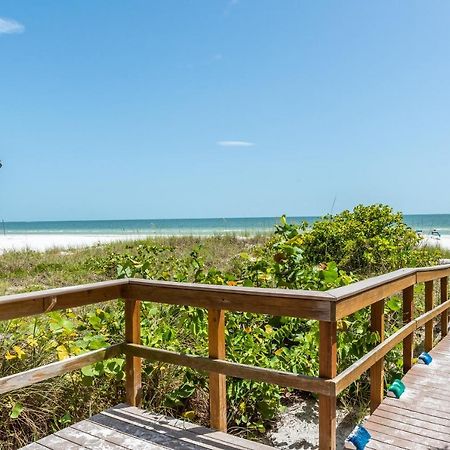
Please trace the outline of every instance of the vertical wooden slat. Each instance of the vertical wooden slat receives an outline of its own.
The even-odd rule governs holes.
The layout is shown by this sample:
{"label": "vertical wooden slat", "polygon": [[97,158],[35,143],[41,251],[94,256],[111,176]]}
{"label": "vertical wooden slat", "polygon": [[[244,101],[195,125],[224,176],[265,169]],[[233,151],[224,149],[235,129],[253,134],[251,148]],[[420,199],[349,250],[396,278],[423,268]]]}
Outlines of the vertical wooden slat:
{"label": "vertical wooden slat", "polygon": [[[370,407],[371,413],[376,409],[383,400],[384,388],[384,358],[382,358],[371,367],[370,372]],[[379,342],[383,342],[384,338],[384,299],[371,305],[371,331],[379,333]]]}
{"label": "vertical wooden slat", "polygon": [[[433,349],[433,320],[431,320],[425,324],[425,342],[424,346],[426,353]],[[425,282],[425,311],[430,311],[433,307],[433,280]]]}
{"label": "vertical wooden slat", "polygon": [[[327,322],[319,321],[320,340],[319,345],[319,376],[325,378],[332,378],[336,376],[337,364],[337,326],[336,322]],[[319,395],[319,450],[336,450],[336,396]]]}
{"label": "vertical wooden slat", "polygon": [[[443,303],[447,301],[448,295],[448,277],[443,277],[440,281],[440,291],[441,303]],[[448,333],[448,309],[441,314],[441,338],[445,337]]]}
{"label": "vertical wooden slat", "polygon": [[[406,324],[413,320],[414,314],[414,286],[411,286],[403,290],[403,320],[404,324]],[[413,344],[414,334],[412,333],[403,340],[403,372],[405,373],[410,370],[412,366],[413,354]]]}
{"label": "vertical wooden slat", "polygon": [[[209,373],[209,390],[210,412],[210,424],[211,428],[223,431],[227,431],[227,416],[226,393],[226,376],[222,374]],[[225,317],[224,310],[216,309],[208,309],[208,325],[209,347],[209,357],[217,359],[225,359]]]}
{"label": "vertical wooden slat", "polygon": [[[126,365],[125,369],[126,373],[126,403],[132,406],[140,406],[142,399],[141,372],[142,365],[141,358],[126,355]],[[141,303],[139,300],[127,299],[125,301],[125,339],[127,343],[141,344],[140,310]]]}

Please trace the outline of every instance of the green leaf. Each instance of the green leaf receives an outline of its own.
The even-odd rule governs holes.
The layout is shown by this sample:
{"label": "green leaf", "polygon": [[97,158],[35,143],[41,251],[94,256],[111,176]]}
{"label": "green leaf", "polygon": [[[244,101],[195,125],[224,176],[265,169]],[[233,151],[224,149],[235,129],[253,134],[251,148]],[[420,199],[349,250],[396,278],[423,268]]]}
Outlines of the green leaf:
{"label": "green leaf", "polygon": [[17,419],[20,415],[24,408],[22,404],[18,403],[15,403],[10,413],[10,418],[15,419]]}

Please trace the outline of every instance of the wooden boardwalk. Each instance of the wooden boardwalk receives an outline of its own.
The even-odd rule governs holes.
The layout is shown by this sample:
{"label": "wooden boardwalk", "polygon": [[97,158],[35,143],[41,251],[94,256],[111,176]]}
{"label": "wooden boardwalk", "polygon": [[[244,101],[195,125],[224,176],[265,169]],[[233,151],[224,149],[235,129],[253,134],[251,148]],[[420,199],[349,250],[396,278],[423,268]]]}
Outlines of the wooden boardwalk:
{"label": "wooden boardwalk", "polygon": [[170,419],[164,416],[149,413],[135,407],[121,404],[76,424],[64,429],[22,448],[28,450],[78,450],[82,449],[101,450],[122,450],[126,449],[153,450],[181,449],[190,450],[204,449],[217,450],[264,450],[273,449],[271,447],[177,419]]}
{"label": "wooden boardwalk", "polygon": [[429,352],[433,358],[432,363],[428,366],[416,363],[403,378],[406,389],[400,399],[386,397],[364,425],[373,437],[366,448],[373,449],[395,450],[400,449],[426,450],[433,449],[450,449],[450,339],[448,335]]}

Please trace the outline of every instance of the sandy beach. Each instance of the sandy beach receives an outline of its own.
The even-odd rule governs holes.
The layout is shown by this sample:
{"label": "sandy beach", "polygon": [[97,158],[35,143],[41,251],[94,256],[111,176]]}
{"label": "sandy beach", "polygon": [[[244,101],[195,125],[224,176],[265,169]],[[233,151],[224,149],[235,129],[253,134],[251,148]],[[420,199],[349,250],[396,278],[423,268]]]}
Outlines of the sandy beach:
{"label": "sandy beach", "polygon": [[62,249],[85,247],[119,241],[144,239],[145,235],[138,234],[123,235],[125,234],[97,235],[67,234],[9,234],[0,236],[0,254],[9,251],[31,250],[36,251],[44,251],[57,248]]}
{"label": "sandy beach", "polygon": [[[147,235],[139,234],[104,234],[100,235],[84,234],[8,234],[4,235],[0,235],[0,254],[9,251],[31,250],[36,251],[44,251],[54,249],[60,249],[79,248],[120,241],[138,240],[147,237]],[[433,246],[437,246],[445,250],[450,250],[450,236],[441,236],[439,239],[425,234],[421,245]]]}

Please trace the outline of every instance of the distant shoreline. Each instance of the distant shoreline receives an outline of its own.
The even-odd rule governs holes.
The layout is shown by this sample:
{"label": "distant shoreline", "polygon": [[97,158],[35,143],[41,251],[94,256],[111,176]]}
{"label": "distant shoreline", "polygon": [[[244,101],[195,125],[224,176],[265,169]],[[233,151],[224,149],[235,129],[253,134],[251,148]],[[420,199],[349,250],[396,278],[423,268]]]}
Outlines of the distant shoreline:
{"label": "distant shoreline", "polygon": [[[65,250],[77,248],[82,248],[122,241],[135,241],[149,238],[190,237],[204,237],[233,235],[244,238],[251,235],[264,234],[264,232],[250,234],[248,230],[241,233],[237,232],[228,232],[205,234],[137,234],[104,234],[100,235],[88,234],[63,234],[59,233],[49,234],[0,234],[0,254],[9,251],[18,251],[31,250],[40,252],[55,249]],[[436,246],[446,250],[450,250],[450,235],[445,235],[437,239],[429,235],[424,235],[422,245],[432,246]]]}

